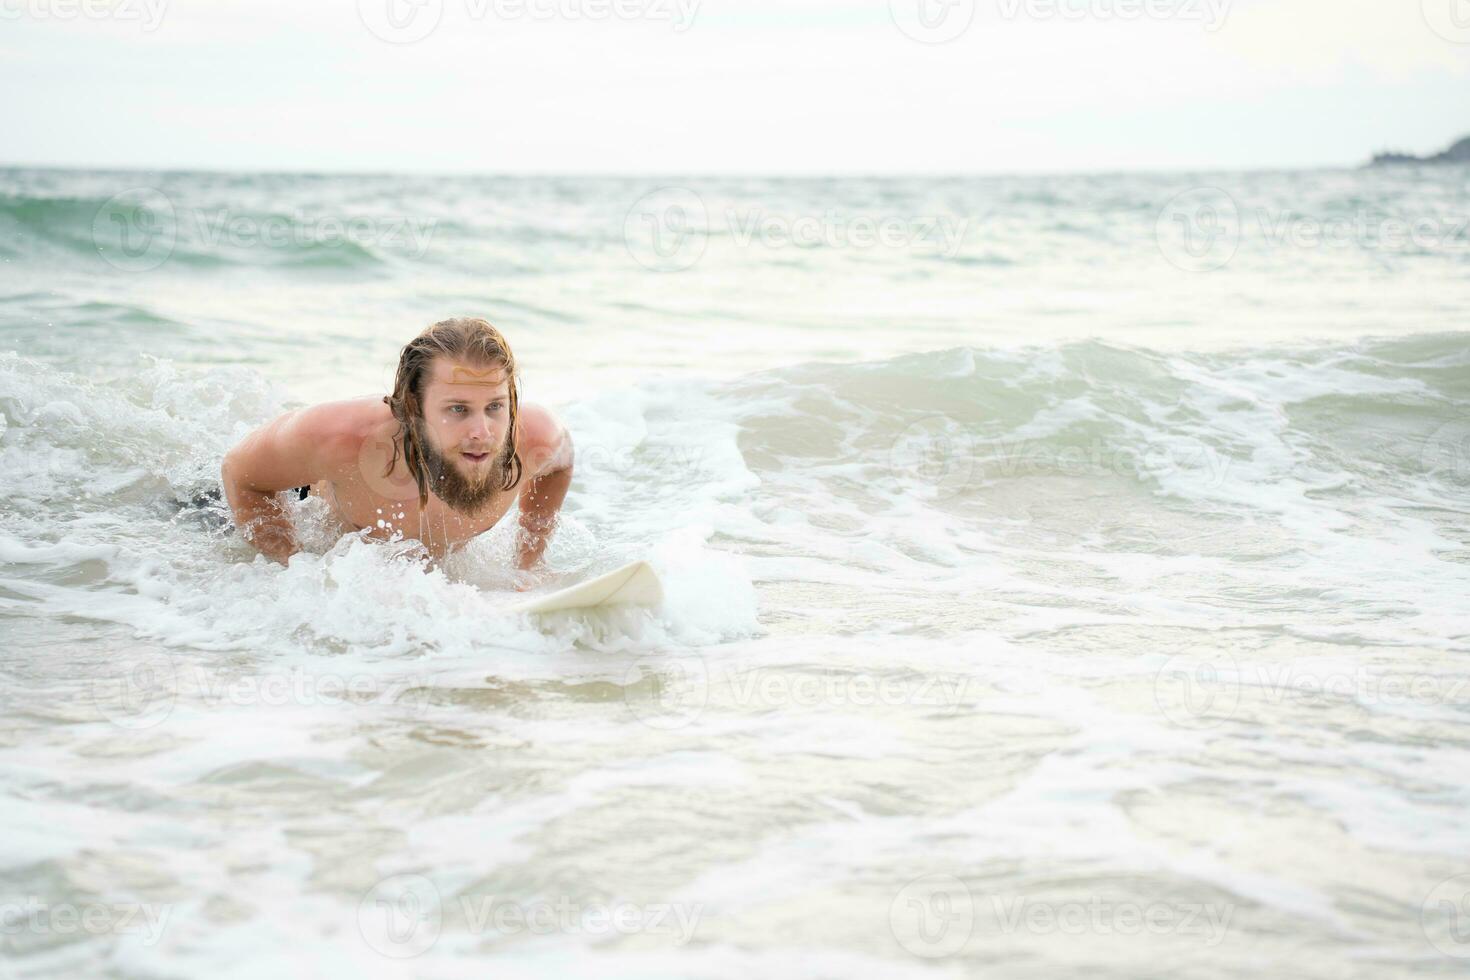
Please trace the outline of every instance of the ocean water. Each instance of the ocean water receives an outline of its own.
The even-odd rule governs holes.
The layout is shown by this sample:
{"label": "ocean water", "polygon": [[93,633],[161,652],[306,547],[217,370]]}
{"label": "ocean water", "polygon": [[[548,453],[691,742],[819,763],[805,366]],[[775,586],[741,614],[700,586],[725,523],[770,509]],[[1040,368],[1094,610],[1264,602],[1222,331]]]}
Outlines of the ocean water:
{"label": "ocean water", "polygon": [[[506,178],[0,170],[0,977],[1020,977],[1461,977],[1470,961],[1470,169],[848,180]],[[284,568],[256,556],[206,502],[227,448],[289,406],[387,390],[398,348],[427,322],[457,314],[488,316],[521,358],[524,397],[553,407],[577,442],[576,479],[547,559],[558,582],[647,556],[667,583],[663,607],[527,619],[507,615],[509,538],[498,527],[431,574],[390,545],[328,535],[316,499],[293,505],[305,551]]]}

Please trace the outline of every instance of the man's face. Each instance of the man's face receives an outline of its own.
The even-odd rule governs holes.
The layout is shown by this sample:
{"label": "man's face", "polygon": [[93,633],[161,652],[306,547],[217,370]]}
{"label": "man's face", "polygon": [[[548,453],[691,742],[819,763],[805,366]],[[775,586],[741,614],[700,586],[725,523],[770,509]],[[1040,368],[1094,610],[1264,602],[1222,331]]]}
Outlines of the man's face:
{"label": "man's face", "polygon": [[470,513],[494,495],[504,476],[504,462],[500,457],[509,434],[509,382],[502,368],[438,358],[432,363],[422,402],[425,452],[433,492],[455,509]]}

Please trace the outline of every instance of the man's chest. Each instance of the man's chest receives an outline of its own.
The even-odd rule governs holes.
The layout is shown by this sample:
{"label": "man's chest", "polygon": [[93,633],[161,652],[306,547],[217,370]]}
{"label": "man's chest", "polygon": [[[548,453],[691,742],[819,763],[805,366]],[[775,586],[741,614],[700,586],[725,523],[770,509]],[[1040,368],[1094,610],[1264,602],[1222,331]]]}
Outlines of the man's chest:
{"label": "man's chest", "polygon": [[345,532],[366,531],[373,539],[388,540],[400,534],[405,538],[421,540],[432,553],[438,554],[465,542],[494,527],[510,509],[515,499],[513,492],[497,493],[470,515],[449,508],[441,499],[431,495],[427,506],[420,508],[416,492],[410,499],[396,499],[378,494],[359,484],[328,481],[318,489]]}

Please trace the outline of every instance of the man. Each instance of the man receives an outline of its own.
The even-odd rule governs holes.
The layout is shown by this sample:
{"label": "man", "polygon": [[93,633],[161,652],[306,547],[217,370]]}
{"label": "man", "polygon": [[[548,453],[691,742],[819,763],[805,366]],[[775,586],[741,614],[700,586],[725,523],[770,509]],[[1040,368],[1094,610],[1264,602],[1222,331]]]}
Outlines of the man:
{"label": "man", "polygon": [[223,491],[243,536],[268,557],[285,564],[298,549],[282,491],[323,497],[344,532],[362,531],[379,540],[399,535],[419,540],[436,562],[470,539],[496,525],[517,498],[520,505],[517,568],[529,572],[540,560],[573,476],[573,446],[565,427],[544,407],[519,404],[515,359],[502,334],[484,319],[458,318],[432,324],[402,350],[393,394],[313,406],[283,415],[245,438],[225,456],[222,467]]}

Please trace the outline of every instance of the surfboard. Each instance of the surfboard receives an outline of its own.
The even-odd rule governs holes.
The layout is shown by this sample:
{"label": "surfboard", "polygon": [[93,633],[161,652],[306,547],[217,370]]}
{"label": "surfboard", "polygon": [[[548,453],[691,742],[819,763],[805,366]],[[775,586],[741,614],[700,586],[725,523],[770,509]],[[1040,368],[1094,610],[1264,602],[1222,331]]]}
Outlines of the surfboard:
{"label": "surfboard", "polygon": [[511,607],[510,612],[537,614],[599,608],[620,605],[653,607],[663,600],[662,586],[653,568],[645,561],[637,561],[592,579]]}

